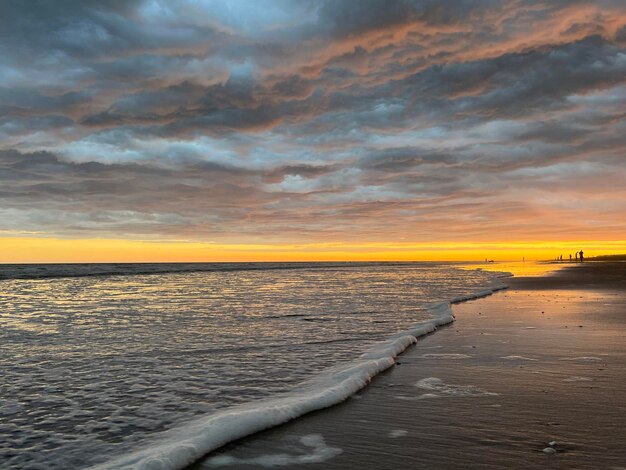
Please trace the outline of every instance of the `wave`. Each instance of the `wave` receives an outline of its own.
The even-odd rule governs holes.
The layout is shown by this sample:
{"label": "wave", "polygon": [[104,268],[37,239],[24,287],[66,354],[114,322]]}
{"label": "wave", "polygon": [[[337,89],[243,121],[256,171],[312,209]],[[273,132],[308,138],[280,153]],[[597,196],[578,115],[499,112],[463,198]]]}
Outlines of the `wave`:
{"label": "wave", "polygon": [[237,406],[191,421],[180,427],[165,432],[149,446],[93,467],[97,470],[114,469],[175,469],[184,468],[228,443],[263,430],[279,425],[308,413],[338,404],[366,386],[376,375],[393,366],[398,355],[417,342],[418,338],[435,332],[437,328],[455,321],[450,305],[488,296],[499,290],[508,288],[496,277],[497,286],[469,295],[457,297],[448,302],[442,302],[426,306],[434,318],[417,325],[413,328],[396,333],[386,341],[377,344],[353,362],[335,367],[301,384],[291,391],[274,398],[257,401]]}
{"label": "wave", "polygon": [[85,263],[49,264],[0,264],[0,280],[23,279],[40,279],[74,277],[115,276],[165,274],[203,272],[254,271],[258,270],[319,269],[377,266],[407,266],[415,263],[399,262],[292,262],[287,263],[265,262],[252,263],[241,262],[237,263]]}

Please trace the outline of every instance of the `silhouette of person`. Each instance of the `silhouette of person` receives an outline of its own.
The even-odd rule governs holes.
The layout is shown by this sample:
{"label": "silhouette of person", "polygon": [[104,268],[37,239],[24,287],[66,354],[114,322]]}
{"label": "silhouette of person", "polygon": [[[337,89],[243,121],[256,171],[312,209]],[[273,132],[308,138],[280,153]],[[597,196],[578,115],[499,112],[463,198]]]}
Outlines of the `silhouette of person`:
{"label": "silhouette of person", "polygon": [[578,256],[579,254],[578,250],[575,254],[575,261],[578,262]]}
{"label": "silhouette of person", "polygon": [[572,256],[570,253],[569,255],[569,260],[570,264],[572,260]]}
{"label": "silhouette of person", "polygon": [[579,253],[580,259],[581,264],[584,260],[583,252],[581,249]]}

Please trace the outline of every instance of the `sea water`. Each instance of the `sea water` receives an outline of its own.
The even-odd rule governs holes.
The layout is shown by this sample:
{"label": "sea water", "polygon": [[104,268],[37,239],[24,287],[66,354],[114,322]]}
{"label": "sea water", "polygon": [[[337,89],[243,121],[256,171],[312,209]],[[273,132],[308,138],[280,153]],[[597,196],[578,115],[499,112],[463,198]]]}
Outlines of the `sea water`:
{"label": "sea water", "polygon": [[394,358],[419,337],[452,320],[449,303],[487,294],[503,286],[498,274],[437,263],[293,263],[255,264],[48,265],[0,266],[0,468],[175,468],[184,466],[224,443],[342,400],[364,386],[374,375],[394,364]]}

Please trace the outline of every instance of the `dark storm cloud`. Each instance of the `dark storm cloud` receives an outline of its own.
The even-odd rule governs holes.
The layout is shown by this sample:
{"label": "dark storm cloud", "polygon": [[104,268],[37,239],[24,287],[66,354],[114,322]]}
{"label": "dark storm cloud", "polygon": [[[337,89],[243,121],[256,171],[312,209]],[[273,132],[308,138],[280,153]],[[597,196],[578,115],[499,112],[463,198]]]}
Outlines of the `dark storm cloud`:
{"label": "dark storm cloud", "polygon": [[[236,234],[328,239],[341,237],[359,227],[363,237],[381,238],[386,230],[396,236],[437,234],[446,222],[463,219],[469,233],[485,233],[485,227],[507,224],[505,207],[523,217],[535,214],[545,192],[553,191],[554,207],[566,206],[572,182],[585,194],[604,177],[609,183],[623,173],[626,90],[626,8],[619,1],[381,1],[251,1],[8,1],[0,3],[0,211],[5,229],[69,233],[172,236],[195,233],[199,239]],[[610,193],[606,207],[619,208],[620,193]],[[481,219],[481,229],[473,226],[468,214]],[[530,191],[522,203],[516,200],[524,190]]]}

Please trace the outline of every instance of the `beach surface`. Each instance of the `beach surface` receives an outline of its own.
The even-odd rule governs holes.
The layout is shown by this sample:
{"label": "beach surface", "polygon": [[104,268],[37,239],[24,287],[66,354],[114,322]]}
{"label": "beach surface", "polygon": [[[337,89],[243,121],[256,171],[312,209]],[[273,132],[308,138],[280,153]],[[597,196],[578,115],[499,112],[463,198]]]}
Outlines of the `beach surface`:
{"label": "beach surface", "polygon": [[375,378],[370,385],[345,402],[227,445],[194,465],[194,469],[221,468],[244,469],[271,467],[319,469],[404,468],[452,469],[532,468],[626,469],[626,283],[626,263],[603,262],[572,266],[547,276],[507,279],[509,289],[490,297],[453,306],[456,322],[426,337],[399,357],[396,366]]}

